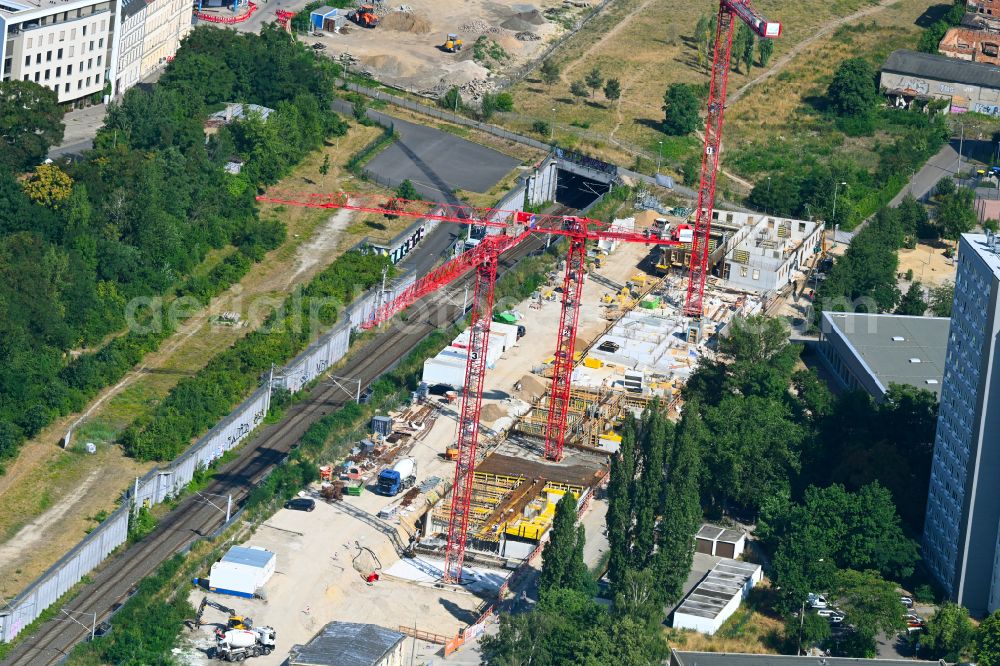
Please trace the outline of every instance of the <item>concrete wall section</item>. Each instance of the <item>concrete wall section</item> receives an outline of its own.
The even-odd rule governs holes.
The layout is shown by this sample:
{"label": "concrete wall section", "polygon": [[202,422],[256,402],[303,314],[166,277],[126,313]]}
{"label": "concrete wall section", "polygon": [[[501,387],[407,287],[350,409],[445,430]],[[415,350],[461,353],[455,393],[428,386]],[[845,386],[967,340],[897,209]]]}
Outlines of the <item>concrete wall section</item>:
{"label": "concrete wall section", "polygon": [[527,205],[538,205],[548,201],[554,201],[556,196],[557,182],[557,162],[552,158],[544,161],[534,173],[528,177],[526,185],[527,191]]}
{"label": "concrete wall section", "polygon": [[0,611],[0,641],[9,642],[48,607],[55,602],[127,539],[129,513],[128,508],[123,506],[118,509],[75,547]]}

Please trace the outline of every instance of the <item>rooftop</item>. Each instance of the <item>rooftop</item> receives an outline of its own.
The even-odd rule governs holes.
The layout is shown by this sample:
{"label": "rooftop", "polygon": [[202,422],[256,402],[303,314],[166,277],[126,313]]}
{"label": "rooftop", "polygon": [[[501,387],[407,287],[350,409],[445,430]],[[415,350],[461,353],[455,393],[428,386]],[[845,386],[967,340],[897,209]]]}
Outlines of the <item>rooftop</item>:
{"label": "rooftop", "polygon": [[741,531],[722,528],[715,525],[703,524],[696,536],[699,538],[707,539],[729,543],[736,543],[746,535]]}
{"label": "rooftop", "polygon": [[1000,67],[983,63],[973,63],[940,55],[904,50],[897,50],[891,53],[882,69],[883,72],[912,75],[944,82],[951,82],[991,88],[1000,88]]}
{"label": "rooftop", "polygon": [[722,559],[689,594],[674,613],[678,613],[711,619],[716,618],[733,598],[741,594],[748,580],[760,569],[760,565],[729,559]]}
{"label": "rooftop", "polygon": [[761,654],[741,654],[680,651],[672,651],[671,664],[678,666],[904,666],[913,666],[920,663],[932,664],[936,666],[938,662],[921,662],[912,660],[821,657]]}
{"label": "rooftop", "polygon": [[229,550],[223,557],[221,561],[251,566],[261,568],[266,566],[275,556],[273,552],[258,548],[251,548],[240,546],[233,546]]}
{"label": "rooftop", "polygon": [[891,383],[905,384],[931,391],[939,396],[944,369],[950,323],[950,318],[910,316],[886,314],[823,312],[821,325],[824,335],[836,335],[846,341],[858,358],[862,361],[885,391]]}
{"label": "rooftop", "polygon": [[374,666],[404,638],[404,634],[373,624],[352,623],[335,621],[328,624],[304,646],[297,645],[292,648],[288,662],[290,666]]}
{"label": "rooftop", "polygon": [[962,234],[962,242],[960,245],[960,255],[963,248],[967,247],[973,250],[990,268],[998,279],[1000,279],[1000,237],[990,234],[968,234]]}

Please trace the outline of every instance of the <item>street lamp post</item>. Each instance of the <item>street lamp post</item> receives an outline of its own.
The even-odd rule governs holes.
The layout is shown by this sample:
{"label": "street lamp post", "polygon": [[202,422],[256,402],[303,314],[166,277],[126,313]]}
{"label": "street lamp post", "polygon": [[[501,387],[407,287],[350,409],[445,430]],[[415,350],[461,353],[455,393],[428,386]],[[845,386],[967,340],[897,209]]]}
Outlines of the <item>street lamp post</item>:
{"label": "street lamp post", "polygon": [[831,219],[832,222],[836,223],[837,194],[840,186],[847,186],[847,182],[839,182],[835,184],[832,214]]}
{"label": "street lamp post", "polygon": [[767,178],[767,194],[765,204],[765,215],[769,214],[768,213],[768,209],[770,192],[771,186],[771,179],[769,175]]}
{"label": "street lamp post", "polygon": [[663,141],[658,141],[657,165],[656,172],[657,176],[659,174],[659,170],[661,165],[662,149]]}
{"label": "street lamp post", "polygon": [[550,143],[554,142],[554,126],[555,122],[554,119],[556,111],[555,106],[551,110],[552,115],[550,125]]}

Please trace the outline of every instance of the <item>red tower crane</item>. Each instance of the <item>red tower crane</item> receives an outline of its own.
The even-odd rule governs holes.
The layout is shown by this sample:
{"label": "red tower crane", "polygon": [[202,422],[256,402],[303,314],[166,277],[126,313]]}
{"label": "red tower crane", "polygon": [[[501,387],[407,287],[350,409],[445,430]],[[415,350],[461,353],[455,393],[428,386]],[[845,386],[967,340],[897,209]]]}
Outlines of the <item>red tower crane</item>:
{"label": "red tower crane", "polygon": [[557,460],[562,456],[586,254],[586,241],[607,239],[663,245],[679,245],[678,241],[660,237],[652,232],[618,227],[584,217],[539,215],[524,212],[396,199],[386,201],[338,193],[330,195],[277,194],[257,197],[260,201],[318,208],[341,208],[359,211],[483,226],[502,230],[497,234],[489,234],[478,245],[417,280],[390,302],[383,304],[363,327],[371,328],[387,320],[419,299],[474,269],[476,274],[473,296],[466,374],[457,435],[458,458],[456,462],[446,551],[444,579],[460,583],[468,527],[486,362],[495,283],[499,256],[533,233],[568,236],[569,248],[563,283],[562,303],[546,432],[546,457]]}
{"label": "red tower crane", "polygon": [[708,267],[710,233],[722,137],[727,84],[732,52],[732,42],[736,25],[735,18],[740,18],[758,37],[770,39],[781,35],[781,23],[767,21],[752,5],[749,0],[720,0],[717,22],[707,110],[707,117],[695,222],[690,257],[690,274],[685,301],[684,312],[685,316],[699,321],[703,313],[703,299]]}

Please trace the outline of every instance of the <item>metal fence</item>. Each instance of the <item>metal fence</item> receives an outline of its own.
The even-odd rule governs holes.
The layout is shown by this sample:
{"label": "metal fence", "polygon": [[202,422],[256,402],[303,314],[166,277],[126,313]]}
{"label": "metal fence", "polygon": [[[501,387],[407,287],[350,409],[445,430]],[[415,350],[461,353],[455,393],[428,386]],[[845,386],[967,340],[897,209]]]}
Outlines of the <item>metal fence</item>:
{"label": "metal fence", "polygon": [[66,593],[127,539],[129,514],[127,506],[122,506],[114,512],[69,552],[53,565],[10,603],[0,610],[0,641],[9,642],[46,609]]}

